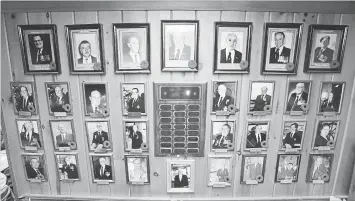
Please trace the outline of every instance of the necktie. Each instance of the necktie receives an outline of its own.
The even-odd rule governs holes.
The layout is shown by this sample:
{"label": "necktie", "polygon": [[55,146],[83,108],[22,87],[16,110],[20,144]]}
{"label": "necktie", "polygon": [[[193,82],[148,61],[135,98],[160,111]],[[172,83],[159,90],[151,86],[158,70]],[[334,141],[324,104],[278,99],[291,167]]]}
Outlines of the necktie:
{"label": "necktie", "polygon": [[135,63],[139,63],[138,60],[138,56],[139,55],[135,54]]}
{"label": "necktie", "polygon": [[224,136],[222,136],[220,140],[219,145],[220,147],[220,143],[221,145],[223,140],[224,142]]}
{"label": "necktie", "polygon": [[30,133],[26,132],[26,139],[29,140],[29,134]]}
{"label": "necktie", "polygon": [[85,62],[85,64],[88,64],[88,59],[86,57]]}
{"label": "necktie", "polygon": [[293,138],[294,134],[294,132],[291,133],[291,138]]}
{"label": "necktie", "polygon": [[258,134],[257,141],[258,145],[260,143],[261,139],[260,138],[260,134]]}
{"label": "necktie", "polygon": [[23,102],[23,108],[26,108],[27,100],[27,98],[25,98]]}
{"label": "necktie", "polygon": [[180,53],[180,49],[177,49],[177,54],[176,52],[175,60],[179,60]]}
{"label": "necktie", "polygon": [[291,109],[292,110],[293,110],[295,106],[296,106],[299,99],[299,96],[296,96],[296,98]]}
{"label": "necktie", "polygon": [[104,172],[104,168],[102,166],[101,168],[100,175],[102,176]]}
{"label": "necktie", "polygon": [[279,48],[276,48],[275,55],[275,59],[278,60],[279,56]]}
{"label": "necktie", "polygon": [[95,113],[99,112],[98,111],[98,108],[96,106],[95,108]]}
{"label": "necktie", "polygon": [[38,63],[40,59],[40,50],[38,50],[37,53],[36,63]]}
{"label": "necktie", "polygon": [[224,97],[221,96],[218,102],[218,105],[217,106],[219,107],[221,103],[224,98]]}
{"label": "necktie", "polygon": [[62,134],[62,141],[65,141],[65,134]]}
{"label": "necktie", "polygon": [[227,62],[230,63],[231,63],[231,52],[229,52]]}

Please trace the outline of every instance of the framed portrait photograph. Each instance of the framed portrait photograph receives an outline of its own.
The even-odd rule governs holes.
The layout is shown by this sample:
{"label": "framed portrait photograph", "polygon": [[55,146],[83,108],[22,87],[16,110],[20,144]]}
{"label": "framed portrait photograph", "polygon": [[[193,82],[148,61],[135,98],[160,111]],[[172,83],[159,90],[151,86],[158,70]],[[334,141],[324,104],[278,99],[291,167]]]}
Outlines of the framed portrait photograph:
{"label": "framed portrait photograph", "polygon": [[168,158],[167,163],[167,192],[170,193],[193,193],[194,191],[195,175],[195,164],[194,160],[169,160]]}
{"label": "framed portrait photograph", "polygon": [[20,147],[26,150],[32,150],[30,151],[41,149],[43,149],[43,141],[40,124],[39,120],[33,119],[16,119],[16,123],[18,134],[20,138]]}
{"label": "framed portrait photograph", "polygon": [[286,183],[298,182],[298,178],[299,170],[300,166],[301,154],[278,154],[275,177],[275,182]]}
{"label": "framed portrait photograph", "polygon": [[303,24],[299,23],[265,23],[264,30],[263,60],[261,72],[263,74],[297,74],[298,57],[300,46]]}
{"label": "framed portrait photograph", "polygon": [[318,114],[325,115],[325,116],[329,114],[330,115],[340,114],[344,93],[345,86],[345,82],[321,82],[320,96],[319,94],[320,99],[318,103]]}
{"label": "framed portrait photograph", "polygon": [[214,73],[249,73],[250,53],[251,47],[252,22],[215,22],[215,35],[214,58]]}
{"label": "framed portrait photograph", "polygon": [[148,133],[147,120],[142,120],[136,119],[138,120],[129,119],[131,120],[123,120],[124,130],[124,145],[125,151],[129,152],[133,150],[141,149],[143,151],[148,151],[148,138],[149,140]]}
{"label": "framed portrait photograph", "polygon": [[149,184],[150,182],[150,177],[149,160],[149,156],[147,155],[125,155],[125,160],[126,176],[126,180],[128,184],[133,184],[131,185],[140,184]]}
{"label": "framed portrait photograph", "polygon": [[104,154],[105,155],[100,155],[94,154],[96,155],[90,155],[92,171],[93,178],[95,183],[110,183],[115,181],[115,179],[113,173],[114,168],[113,165],[112,155]]}
{"label": "framed portrait photograph", "polygon": [[90,151],[94,151],[96,152],[103,149],[107,150],[111,150],[111,145],[106,147],[106,143],[109,142],[109,144],[112,144],[111,136],[111,132],[109,122],[108,120],[101,120],[99,121],[86,121],[85,123],[86,127],[86,131],[88,143],[88,146]]}
{"label": "framed portrait photograph", "polygon": [[49,109],[49,113],[52,115],[57,115],[55,114],[61,113],[72,114],[72,107],[71,94],[69,86],[69,82],[46,82],[45,84],[46,88],[46,92]]}
{"label": "framed portrait photograph", "polygon": [[264,177],[266,161],[266,154],[261,154],[257,155],[243,155],[241,171],[241,179],[240,183],[243,184],[247,184],[252,183],[256,184],[265,182],[264,181]]}
{"label": "framed portrait photograph", "polygon": [[301,150],[302,148],[303,142],[303,138],[306,128],[306,121],[294,120],[292,121],[284,121],[283,127],[283,131],[281,140],[280,145],[280,150],[295,150],[293,149]]}
{"label": "framed portrait photograph", "polygon": [[208,186],[231,186],[232,180],[232,155],[209,155],[209,177]]}
{"label": "framed portrait photograph", "polygon": [[80,24],[78,25],[65,25],[67,42],[68,55],[70,70],[70,74],[105,74],[105,61],[103,51],[103,47],[102,24]]}
{"label": "framed portrait photograph", "polygon": [[287,101],[285,107],[285,114],[289,114],[292,115],[293,113],[297,113],[301,112],[303,114],[307,113],[309,109],[305,109],[305,107],[309,108],[309,102],[311,95],[310,96],[311,90],[311,85],[312,81],[306,81],[299,80],[301,81],[297,81],[291,80],[293,81],[289,81],[287,89],[286,98]]}
{"label": "framed portrait photograph", "polygon": [[34,82],[10,82],[10,84],[15,114],[22,115],[30,116],[33,115],[38,114],[37,94]]}
{"label": "framed portrait photograph", "polygon": [[326,119],[328,120],[318,120],[316,126],[316,130],[314,134],[312,147],[313,149],[322,150],[327,150],[334,149],[335,147],[336,142],[338,133],[338,129],[340,124],[340,120],[330,120]]}
{"label": "framed portrait photograph", "polygon": [[61,70],[59,54],[57,34],[57,30],[56,25],[52,24],[43,24],[39,25],[18,25],[18,29],[21,49],[24,67],[24,74],[57,74],[61,73]]}
{"label": "framed portrait photograph", "polygon": [[150,73],[150,27],[149,23],[118,23],[113,25],[114,41],[114,45],[115,63],[116,61],[115,70],[116,73]]}
{"label": "framed portrait photograph", "polygon": [[250,151],[253,149],[257,149],[266,150],[268,146],[269,130],[270,122],[268,121],[247,121],[247,132],[245,138],[245,150],[249,150]]}
{"label": "framed portrait photograph", "polygon": [[147,105],[145,98],[146,87],[145,83],[121,83],[122,104],[123,111],[123,115],[133,116],[137,116],[146,115],[146,103]]}
{"label": "framed portrait photograph", "polygon": [[330,179],[332,166],[333,158],[334,154],[310,154],[309,159],[307,171],[306,182],[321,183],[328,183]]}
{"label": "framed portrait photograph", "polygon": [[219,112],[228,112],[227,114],[235,114],[235,112],[229,112],[228,107],[231,105],[235,106],[236,102],[237,94],[237,81],[214,81],[212,82],[213,98],[212,113],[215,114]]}
{"label": "framed portrait photograph", "polygon": [[318,72],[323,73],[327,72],[332,73],[341,73],[342,64],[347,36],[348,30],[349,25],[309,25],[308,38],[304,68],[304,72]]}
{"label": "framed portrait photograph", "polygon": [[84,104],[85,111],[85,115],[93,117],[105,117],[109,115],[108,95],[107,91],[108,87],[107,86],[107,82],[83,82]]}
{"label": "framed portrait photograph", "polygon": [[60,181],[73,180],[80,180],[80,175],[78,162],[76,154],[55,154],[57,166],[58,169],[57,170],[59,174],[59,179]]}
{"label": "framed portrait photograph", "polygon": [[[55,151],[56,150],[67,150],[76,149],[76,142],[75,133],[73,124],[73,120],[49,120],[53,141]],[[73,146],[72,147],[73,142],[75,145]]]}
{"label": "framed portrait photograph", "polygon": [[43,182],[47,181],[48,177],[47,176],[47,169],[44,155],[42,154],[22,154],[22,160],[25,171],[26,178],[28,181],[35,182]]}
{"label": "framed portrait photograph", "polygon": [[161,45],[162,57],[162,71],[198,71],[198,64],[199,30],[199,21],[195,20],[161,20],[161,31],[162,41]]}
{"label": "framed portrait photograph", "polygon": [[235,120],[212,120],[212,130],[211,143],[211,147],[212,151],[216,151],[223,150],[233,151],[234,150],[235,131]]}
{"label": "framed portrait photograph", "polygon": [[273,105],[274,88],[275,82],[273,81],[251,81],[250,84],[249,106],[249,110],[248,112],[249,114],[258,115],[259,113],[264,114],[271,114]]}

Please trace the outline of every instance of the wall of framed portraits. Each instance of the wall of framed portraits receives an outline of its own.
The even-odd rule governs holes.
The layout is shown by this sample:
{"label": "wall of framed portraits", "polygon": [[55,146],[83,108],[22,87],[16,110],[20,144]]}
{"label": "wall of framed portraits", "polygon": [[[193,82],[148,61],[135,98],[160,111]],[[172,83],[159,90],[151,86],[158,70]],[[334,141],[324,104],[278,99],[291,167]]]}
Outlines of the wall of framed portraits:
{"label": "wall of framed portraits", "polygon": [[[243,10],[226,8],[214,9],[183,9],[175,8],[157,10],[150,6],[146,9],[135,9],[133,2],[128,7],[99,10],[93,8],[86,10],[72,10],[63,6],[56,10],[11,10],[2,12],[2,73],[2,111],[7,133],[8,153],[13,174],[16,194],[44,198],[75,198],[146,199],[200,199],[205,198],[223,200],[259,198],[268,199],[325,199],[331,195],[348,196],[355,159],[355,123],[355,71],[353,67],[355,47],[355,14],[341,7],[334,13],[327,13],[325,9],[309,12],[293,10],[286,6],[274,12],[259,7],[257,11],[244,5]],[[34,44],[41,43],[36,35],[39,31],[44,42],[53,40],[50,50],[31,55],[31,50],[21,47],[22,42],[32,36]],[[168,45],[167,33],[182,29],[194,33],[183,42],[181,51]],[[187,96],[198,96],[197,100],[186,98],[182,100],[184,108],[177,109],[176,96],[185,95],[176,90],[174,95],[164,90],[164,83],[183,83],[181,88]],[[132,54],[126,60],[122,54],[123,49],[134,48],[135,39],[128,35],[134,29],[136,36],[146,42],[141,46],[146,55]],[[197,122],[175,125],[162,122],[166,115],[182,114]],[[38,27],[54,23],[57,41],[50,37]],[[333,57],[340,57],[341,67],[332,68],[319,64]],[[185,138],[178,131],[189,126],[198,126],[200,133],[192,133]],[[330,56],[316,48],[324,43],[338,52]],[[83,59],[89,44],[94,50],[88,62]],[[281,38],[293,38],[285,42],[283,49],[278,49],[277,41]],[[185,21],[187,26],[171,26],[170,20]],[[229,54],[225,50],[237,39],[236,50]],[[165,142],[167,132],[173,132],[173,145]],[[328,35],[317,26],[309,26],[325,24],[331,29]],[[42,61],[40,73],[32,69],[35,61]],[[18,101],[23,89],[33,97]],[[32,30],[22,26],[19,33],[18,25],[38,25]],[[345,27],[337,25],[347,25],[346,47],[343,42]],[[90,30],[84,37],[80,35],[80,28]],[[27,111],[22,111],[21,107],[30,109],[31,116],[24,117]],[[140,166],[141,172],[136,174],[130,170]],[[281,27],[284,33],[280,35],[280,26],[286,23],[294,24]],[[338,102],[329,102],[330,96],[334,96]],[[331,69],[323,73],[317,72],[323,68]],[[29,56],[23,63],[23,53]],[[236,71],[232,66],[235,62],[238,66]],[[189,58],[183,62],[176,58]],[[200,107],[189,109],[195,104]],[[180,118],[174,115],[174,121]],[[54,74],[55,69],[61,72]],[[48,33],[54,30],[50,27]]]}

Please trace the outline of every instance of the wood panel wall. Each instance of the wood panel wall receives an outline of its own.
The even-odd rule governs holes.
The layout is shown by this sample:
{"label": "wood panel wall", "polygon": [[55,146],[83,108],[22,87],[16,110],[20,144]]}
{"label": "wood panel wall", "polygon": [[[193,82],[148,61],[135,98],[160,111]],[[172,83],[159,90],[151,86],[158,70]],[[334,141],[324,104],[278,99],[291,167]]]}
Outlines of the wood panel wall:
{"label": "wood panel wall", "polygon": [[[182,10],[141,11],[114,10],[110,11],[48,12],[34,12],[2,13],[1,30],[1,57],[2,108],[7,132],[7,138],[14,179],[16,184],[18,195],[34,195],[92,197],[110,196],[124,199],[143,197],[173,199],[232,199],[254,197],[265,197],[279,199],[306,197],[313,198],[334,195],[348,195],[352,169],[355,157],[354,113],[355,69],[354,65],[355,39],[355,14],[331,14],[307,13],[229,11]],[[205,148],[205,157],[194,158],[196,170],[195,192],[191,194],[166,194],[166,157],[154,157],[154,127],[153,94],[153,81],[185,82],[192,81],[209,83],[207,97],[206,136],[211,136],[210,120],[226,118],[209,115],[212,97],[211,80],[238,80],[237,106],[241,111],[228,119],[236,119],[236,150],[232,153],[234,158],[233,171],[234,176],[232,186],[225,188],[215,188],[207,187],[208,173],[207,156],[210,152],[210,137],[206,137]],[[121,96],[119,88],[121,82],[140,82],[146,80],[148,91],[146,95],[148,103],[147,116],[141,118],[149,120],[149,147],[151,178],[151,184],[142,186],[129,186],[126,182],[124,172],[124,151],[122,139],[122,119]],[[111,113],[109,117],[112,134],[115,182],[108,185],[99,185],[92,183],[87,142],[85,135],[85,120],[91,118],[84,115],[82,84],[83,82],[96,81],[108,82],[109,102]],[[27,182],[20,156],[24,151],[20,149],[18,136],[15,123],[16,118],[10,98],[9,81],[34,81],[38,92],[39,114],[31,118],[38,118],[43,126],[44,153],[48,170],[48,181],[41,184]],[[345,94],[341,114],[335,117],[341,121],[335,150],[329,152],[335,154],[330,182],[325,184],[314,184],[305,182],[309,153],[321,153],[310,149],[316,120],[323,120],[330,117],[316,116],[316,108],[321,81],[346,81]],[[304,23],[304,27],[299,60],[298,75],[260,75],[263,28],[264,22],[285,22]],[[200,20],[199,73],[161,72],[161,41],[160,20]],[[342,73],[334,74],[325,74],[303,73],[302,69],[305,58],[305,51],[309,24],[342,24],[350,26],[344,59]],[[250,74],[213,74],[214,21],[253,22]],[[59,48],[62,75],[24,75],[17,26],[26,24],[57,24]],[[70,75],[68,61],[64,25],[87,23],[103,23],[104,51],[106,59],[106,75]],[[151,74],[114,74],[114,68],[112,23],[151,23]],[[254,185],[240,185],[241,162],[243,151],[243,137],[246,132],[246,120],[270,120],[270,135],[266,166],[265,179],[264,184]],[[307,123],[300,167],[299,179],[297,183],[289,184],[274,183],[274,178],[277,156],[282,129],[283,120],[293,119],[306,119]],[[53,119],[73,119],[76,133],[78,160],[80,167],[81,181],[70,183],[61,183],[57,177],[53,146],[49,123]],[[274,80],[276,84],[272,114],[260,117],[246,114],[250,80]],[[309,80],[313,81],[310,101],[311,107],[306,116],[294,117],[283,115],[285,101],[286,85],[289,80]],[[74,115],[66,117],[54,117],[49,115],[44,82],[50,81],[69,81],[71,87]],[[153,176],[153,172],[158,172],[159,176]]]}

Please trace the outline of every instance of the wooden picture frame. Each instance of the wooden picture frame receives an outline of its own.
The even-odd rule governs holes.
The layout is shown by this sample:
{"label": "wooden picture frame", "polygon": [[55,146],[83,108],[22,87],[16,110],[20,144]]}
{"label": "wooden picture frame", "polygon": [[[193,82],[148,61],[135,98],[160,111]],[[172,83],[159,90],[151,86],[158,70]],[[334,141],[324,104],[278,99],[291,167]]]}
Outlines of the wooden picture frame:
{"label": "wooden picture frame", "polygon": [[[21,153],[21,158],[25,173],[26,180],[32,182],[39,183],[48,181],[47,168],[46,162],[45,159],[45,155],[42,153],[23,153],[22,155]],[[39,170],[37,171],[37,173],[35,169]]]}
{"label": "wooden picture frame", "polygon": [[[213,97],[212,101],[211,114],[212,114],[224,116],[233,115],[235,114],[237,109],[236,110],[237,95],[238,85],[237,81],[227,81],[219,80],[217,81],[212,81],[212,88],[211,86]],[[235,109],[229,108],[231,104]]]}
{"label": "wooden picture frame", "polygon": [[[298,180],[299,172],[300,168],[301,154],[278,154],[277,157],[277,161],[275,171],[275,182],[282,183],[290,183],[297,182]],[[282,168],[282,163],[284,163]],[[295,157],[297,158],[295,160],[294,156]]]}
{"label": "wooden picture frame", "polygon": [[[135,83],[121,82],[121,97],[122,111],[124,116],[135,117],[146,116],[147,114],[147,110],[148,106],[146,97],[145,95],[147,91],[147,82]],[[135,94],[139,95],[135,98],[131,96]]]}
{"label": "wooden picture frame", "polygon": [[[248,132],[247,134],[244,138],[244,149],[245,151],[256,152],[266,151],[268,147],[270,125],[270,121],[266,120],[248,120],[246,123],[246,129],[244,129]],[[256,134],[259,130],[260,132],[260,138],[258,141]]]}
{"label": "wooden picture frame", "polygon": [[[124,119],[123,122],[123,133],[124,151],[127,152],[133,152],[131,153],[140,152],[148,152],[149,150],[149,127],[148,120],[140,119]],[[133,133],[128,134],[128,132],[134,132],[134,128],[133,127],[135,124],[137,129],[136,135],[135,137]],[[127,124],[131,125],[132,126],[127,126]],[[134,143],[133,142],[134,137],[135,138]],[[130,138],[130,143],[128,138]]]}
{"label": "wooden picture frame", "polygon": [[287,89],[284,113],[292,116],[296,116],[303,115],[307,114],[309,109],[310,109],[310,104],[312,81],[310,80],[290,80],[287,85]]}
{"label": "wooden picture frame", "polygon": [[16,115],[23,116],[27,116],[36,115],[39,113],[38,108],[38,97],[35,84],[34,82],[10,82],[10,88],[12,97],[14,112]]}
{"label": "wooden picture frame", "polygon": [[[147,155],[126,155],[124,156],[125,162],[125,166],[126,180],[127,184],[133,185],[150,184],[150,173],[149,160],[149,156]],[[133,174],[137,173],[135,169],[139,168],[140,176],[136,176]],[[139,159],[138,163],[135,162]]]}
{"label": "wooden picture frame", "polygon": [[[72,119],[57,119],[55,120],[49,120],[54,150],[61,151],[65,151],[76,150],[77,148],[76,135],[75,130],[74,123]],[[63,138],[62,133],[66,135]],[[55,127],[58,131],[55,132]]]}
{"label": "wooden picture frame", "polygon": [[326,119],[324,120],[318,120],[317,119],[312,142],[312,148],[313,150],[324,151],[336,149],[335,148],[338,136],[340,123],[340,120],[334,119]]}
{"label": "wooden picture frame", "polygon": [[[83,95],[84,99],[83,100],[84,104],[85,116],[89,116],[93,117],[98,118],[106,117],[110,115],[108,88],[108,83],[106,82],[83,82],[82,85]],[[96,108],[95,110],[93,107],[94,105]]]}
{"label": "wooden picture frame", "polygon": [[[267,156],[266,154],[262,154],[254,155],[256,154],[252,155],[242,155],[242,163],[241,170],[240,183],[243,184],[256,184],[263,183],[265,179],[264,180],[266,161]],[[253,165],[256,168],[250,169],[245,167]],[[250,171],[249,172],[245,170],[247,169]],[[246,160],[248,160],[248,163],[246,163]]]}
{"label": "wooden picture frame", "polygon": [[[235,132],[236,132],[236,121],[227,119],[225,120],[211,120],[211,150],[215,152],[222,152],[233,151],[235,147],[235,143],[237,135]],[[219,127],[221,128],[221,132],[216,132],[220,130],[215,127]],[[229,133],[224,136],[224,132],[228,131],[226,130],[230,130],[227,132]]]}
{"label": "wooden picture frame", "polygon": [[[334,155],[335,154],[309,154],[309,159],[307,171],[306,180],[307,183],[329,183],[329,182],[331,175],[332,166]],[[314,167],[318,165],[318,169]]]}
{"label": "wooden picture frame", "polygon": [[86,134],[89,152],[93,152],[104,153],[107,151],[112,151],[112,136],[110,122],[109,120],[86,120],[85,122]]}
{"label": "wooden picture frame", "polygon": [[[114,162],[112,153],[108,154],[89,154],[89,156],[91,171],[93,182],[99,184],[105,184],[114,183],[115,181],[115,173]],[[101,160],[105,163],[105,167],[102,174],[101,175],[101,170],[100,159],[102,158],[106,160]],[[106,161],[109,160],[109,162]]]}
{"label": "wooden picture frame", "polygon": [[[319,115],[328,116],[332,116],[339,115],[341,112],[344,95],[345,87],[346,83],[344,82],[335,82],[321,81],[320,86],[320,93],[318,101],[317,114]],[[330,94],[332,96],[329,101]]]}
{"label": "wooden picture frame", "polygon": [[[65,182],[81,181],[80,170],[79,165],[78,158],[77,154],[67,153],[55,153],[55,157],[57,166],[58,178],[60,181]],[[69,160],[66,159],[68,158]]]}
{"label": "wooden picture frame", "polygon": [[[17,130],[18,131],[20,147],[26,151],[31,151],[31,152],[39,150],[43,150],[44,143],[43,138],[41,125],[39,119],[15,119]],[[27,129],[31,129],[31,134],[28,133],[28,135],[32,135],[27,137]]]}
{"label": "wooden picture frame", "polygon": [[[208,158],[209,175],[208,186],[223,186],[223,187],[232,185],[233,173],[232,169],[233,163],[233,156],[231,155],[209,155]],[[221,166],[217,163],[220,162],[224,163],[220,169],[219,167]],[[218,160],[214,162],[213,160]]]}
{"label": "wooden picture frame", "polygon": [[[255,115],[267,115],[272,113],[273,104],[274,96],[275,81],[270,81],[264,80],[266,81],[250,81],[249,95],[248,104],[248,114]],[[256,91],[256,90],[260,90],[261,91]]]}
{"label": "wooden picture frame", "polygon": [[[193,193],[194,191],[195,179],[195,161],[193,160],[178,160],[168,159],[167,162],[167,192],[170,193]],[[181,173],[181,180],[178,172],[180,171]]]}
{"label": "wooden picture frame", "polygon": [[[302,150],[303,146],[304,138],[306,131],[307,121],[302,119],[296,119],[292,120],[285,120],[283,123],[282,136],[280,137],[280,141],[279,150],[287,152],[291,152],[298,151]],[[292,130],[295,129],[294,131]]]}
{"label": "wooden picture frame", "polygon": [[48,110],[50,115],[58,116],[62,116],[71,115],[73,114],[72,107],[73,107],[72,102],[72,95],[69,82],[45,82],[46,93],[48,104]]}

